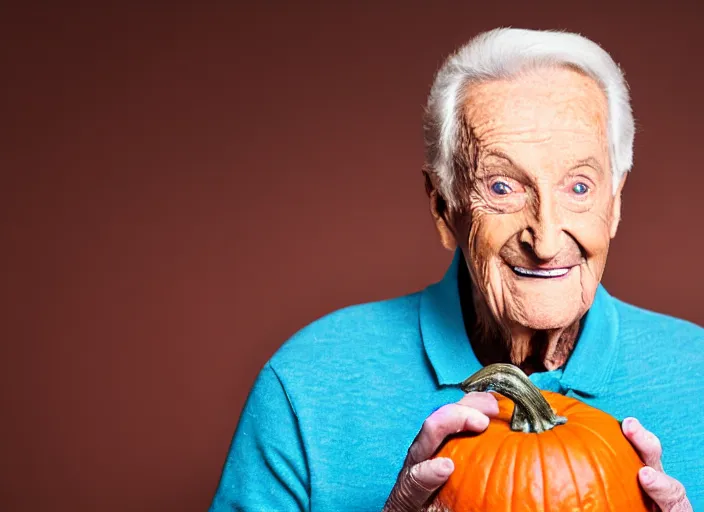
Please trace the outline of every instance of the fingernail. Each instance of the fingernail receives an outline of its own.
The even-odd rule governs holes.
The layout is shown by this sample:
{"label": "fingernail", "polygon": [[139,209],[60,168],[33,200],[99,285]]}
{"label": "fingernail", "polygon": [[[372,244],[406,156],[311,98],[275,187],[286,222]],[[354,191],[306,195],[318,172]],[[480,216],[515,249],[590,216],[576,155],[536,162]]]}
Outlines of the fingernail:
{"label": "fingernail", "polygon": [[454,469],[454,465],[452,460],[444,457],[438,465],[436,470],[436,474],[440,477],[446,477],[450,475]]}
{"label": "fingernail", "polygon": [[625,432],[632,433],[634,432],[638,424],[638,420],[632,417],[629,417],[623,420],[623,427]]}
{"label": "fingernail", "polygon": [[643,484],[651,484],[654,480],[656,475],[654,470],[647,466],[640,469],[640,477]]}

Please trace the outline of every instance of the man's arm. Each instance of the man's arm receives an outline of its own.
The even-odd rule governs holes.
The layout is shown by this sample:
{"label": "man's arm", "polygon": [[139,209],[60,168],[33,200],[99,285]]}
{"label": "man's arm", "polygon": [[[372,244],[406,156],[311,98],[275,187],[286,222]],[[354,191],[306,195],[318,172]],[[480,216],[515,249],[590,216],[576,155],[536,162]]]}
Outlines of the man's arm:
{"label": "man's arm", "polygon": [[231,444],[218,488],[210,508],[210,512],[238,511],[243,512],[260,512],[267,511],[296,512],[309,510],[309,476],[302,442],[295,413],[280,379],[268,362],[258,376],[248,398]]}

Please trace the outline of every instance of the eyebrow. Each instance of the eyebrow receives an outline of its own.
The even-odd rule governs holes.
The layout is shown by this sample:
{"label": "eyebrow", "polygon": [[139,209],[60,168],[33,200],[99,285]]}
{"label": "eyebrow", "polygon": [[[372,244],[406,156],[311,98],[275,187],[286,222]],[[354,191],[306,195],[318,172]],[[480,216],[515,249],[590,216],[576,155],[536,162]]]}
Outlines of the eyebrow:
{"label": "eyebrow", "polygon": [[583,166],[588,166],[593,168],[602,175],[603,173],[603,169],[601,165],[597,159],[591,156],[577,161],[575,165],[570,169],[573,170]]}
{"label": "eyebrow", "polygon": [[[484,161],[492,157],[497,158],[504,161],[508,165],[506,170],[508,175],[517,179],[521,176],[529,176],[526,172],[521,166],[517,164],[511,159],[509,155],[501,151],[496,149],[491,149],[493,150],[488,150],[482,159],[482,164],[484,164]],[[485,168],[485,165],[482,165],[481,168]],[[487,164],[490,166],[494,164]]]}
{"label": "eyebrow", "polygon": [[[603,174],[603,168],[599,161],[594,156],[590,156],[586,158],[578,160],[570,170],[574,170],[580,167],[587,166],[591,167],[601,174]],[[505,161],[512,167],[524,173],[526,172],[518,165],[505,153],[499,150],[493,149],[495,150],[490,150],[486,153],[485,158],[486,159],[490,157],[495,157]]]}
{"label": "eyebrow", "polygon": [[507,154],[499,150],[490,150],[485,154],[485,159],[489,157],[496,157],[506,161],[513,167],[515,167],[519,168]]}

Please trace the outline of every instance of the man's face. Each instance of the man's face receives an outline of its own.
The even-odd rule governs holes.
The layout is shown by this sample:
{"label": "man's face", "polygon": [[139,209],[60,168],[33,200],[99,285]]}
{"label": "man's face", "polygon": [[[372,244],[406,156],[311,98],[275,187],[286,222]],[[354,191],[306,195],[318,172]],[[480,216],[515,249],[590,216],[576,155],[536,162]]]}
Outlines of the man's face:
{"label": "man's face", "polygon": [[464,221],[456,223],[454,230],[474,281],[496,319],[509,328],[552,329],[566,327],[577,321],[589,308],[604,270],[610,239],[614,236],[619,218],[620,192],[613,194],[607,135],[607,99],[597,83],[579,72],[566,68],[539,68],[512,79],[472,85],[465,112],[476,146],[476,174],[471,177],[470,210]]}

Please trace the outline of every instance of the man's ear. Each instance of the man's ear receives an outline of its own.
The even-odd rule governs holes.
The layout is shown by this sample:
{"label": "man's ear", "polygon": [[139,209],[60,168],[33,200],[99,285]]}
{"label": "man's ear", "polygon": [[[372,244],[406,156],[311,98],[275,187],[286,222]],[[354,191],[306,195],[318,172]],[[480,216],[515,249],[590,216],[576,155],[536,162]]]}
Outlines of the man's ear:
{"label": "man's ear", "polygon": [[614,197],[612,208],[612,215],[610,229],[610,237],[613,238],[615,237],[621,217],[621,203],[622,191],[626,181],[627,173],[625,173],[619,184]]}
{"label": "man's ear", "polygon": [[452,220],[450,216],[450,211],[444,199],[435,186],[428,171],[423,169],[423,174],[425,178],[425,186],[430,202],[430,210],[438,233],[442,244],[447,250],[454,251],[456,247],[456,238],[452,224]]}

